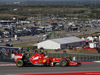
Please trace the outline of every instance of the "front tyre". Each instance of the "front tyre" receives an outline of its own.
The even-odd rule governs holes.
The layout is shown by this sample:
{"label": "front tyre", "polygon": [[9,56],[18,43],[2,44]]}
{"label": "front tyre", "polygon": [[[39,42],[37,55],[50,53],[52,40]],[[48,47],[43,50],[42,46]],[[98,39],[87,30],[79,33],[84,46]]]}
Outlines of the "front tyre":
{"label": "front tyre", "polygon": [[68,63],[66,59],[61,59],[59,63],[62,67],[64,67],[68,65]]}
{"label": "front tyre", "polygon": [[24,62],[21,60],[17,60],[16,62],[16,66],[19,67],[23,67],[24,66]]}

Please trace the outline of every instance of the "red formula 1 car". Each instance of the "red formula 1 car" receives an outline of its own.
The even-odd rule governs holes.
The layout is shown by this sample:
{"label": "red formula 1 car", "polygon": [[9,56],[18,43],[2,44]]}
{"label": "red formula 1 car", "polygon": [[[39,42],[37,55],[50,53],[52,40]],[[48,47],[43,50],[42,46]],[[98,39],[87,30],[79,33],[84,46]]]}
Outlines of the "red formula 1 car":
{"label": "red formula 1 car", "polygon": [[54,65],[58,64],[63,67],[66,66],[80,66],[81,64],[82,63],[76,62],[74,62],[69,59],[65,58],[48,58],[48,56],[46,56],[43,54],[35,54],[30,57],[27,57],[27,54],[16,54],[15,57],[16,66],[20,67],[32,65],[33,67],[33,65],[46,66],[56,66]]}

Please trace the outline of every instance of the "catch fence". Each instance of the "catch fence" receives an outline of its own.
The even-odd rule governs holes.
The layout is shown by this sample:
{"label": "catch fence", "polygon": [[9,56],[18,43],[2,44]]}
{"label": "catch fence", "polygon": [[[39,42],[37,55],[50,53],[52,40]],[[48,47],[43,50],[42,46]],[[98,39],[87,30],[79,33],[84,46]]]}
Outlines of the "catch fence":
{"label": "catch fence", "polygon": [[[51,57],[52,59],[52,57],[65,58],[70,58],[75,61],[100,61],[100,54],[77,54],[71,53],[73,54],[61,53],[47,53],[46,55],[50,58]],[[0,54],[0,60],[2,60],[6,59],[7,61],[11,60],[9,61],[14,60],[12,58],[12,54],[8,55],[10,54],[6,55]],[[34,54],[36,53],[29,53],[29,57]]]}
{"label": "catch fence", "polygon": [[73,54],[61,53],[48,53],[47,55],[50,57],[55,57],[66,58],[70,58],[76,61],[100,61],[100,54]]}

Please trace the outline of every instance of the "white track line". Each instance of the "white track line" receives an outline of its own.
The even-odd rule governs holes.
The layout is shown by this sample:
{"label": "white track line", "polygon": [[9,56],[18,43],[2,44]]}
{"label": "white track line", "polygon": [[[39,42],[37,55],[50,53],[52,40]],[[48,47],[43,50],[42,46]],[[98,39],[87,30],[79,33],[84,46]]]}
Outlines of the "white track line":
{"label": "white track line", "polygon": [[0,66],[16,66],[16,64],[0,64]]}

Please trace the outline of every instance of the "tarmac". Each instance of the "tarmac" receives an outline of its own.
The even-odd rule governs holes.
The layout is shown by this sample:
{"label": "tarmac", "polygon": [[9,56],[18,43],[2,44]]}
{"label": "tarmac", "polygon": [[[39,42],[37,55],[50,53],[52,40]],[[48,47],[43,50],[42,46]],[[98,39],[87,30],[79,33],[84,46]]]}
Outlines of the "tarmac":
{"label": "tarmac", "polygon": [[[13,62],[0,62],[0,66],[15,66],[17,65]],[[80,61],[80,63],[100,63],[100,61]]]}
{"label": "tarmac", "polygon": [[[21,75],[30,74],[45,74],[46,72],[47,75],[51,73],[70,73],[74,72],[72,73],[77,72],[100,72],[100,63],[82,63],[82,65],[80,66],[75,67],[77,66],[68,66],[64,67],[58,66],[51,67],[47,66],[38,66],[28,67],[24,67],[10,66],[0,66],[0,75],[5,74],[11,75],[16,74],[20,75],[23,74]],[[77,73],[76,75],[78,75]],[[81,75],[80,73],[79,75]]]}

